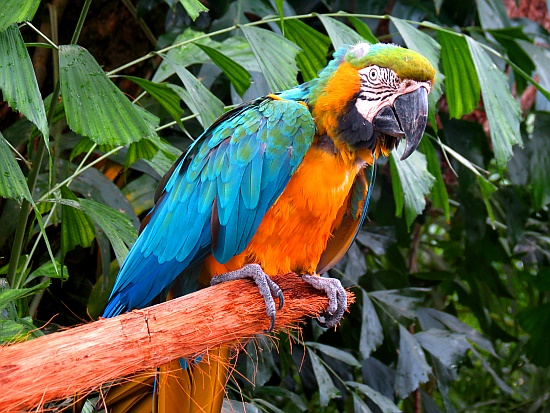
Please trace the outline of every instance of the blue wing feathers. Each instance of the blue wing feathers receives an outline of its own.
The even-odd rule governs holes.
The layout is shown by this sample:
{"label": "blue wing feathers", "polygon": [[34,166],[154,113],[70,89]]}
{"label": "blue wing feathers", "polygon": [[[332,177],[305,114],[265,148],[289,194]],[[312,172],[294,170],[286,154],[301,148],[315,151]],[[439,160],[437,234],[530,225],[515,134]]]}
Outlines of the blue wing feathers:
{"label": "blue wing feathers", "polygon": [[[111,317],[134,308],[144,307],[173,283],[179,274],[212,253],[219,262],[226,262],[245,249],[259,226],[266,212],[280,195],[305,155],[313,140],[315,128],[313,119],[305,106],[291,100],[260,98],[223,115],[194,142],[166,181],[162,196],[151,213],[151,218],[129,253],[120,271],[104,315]],[[213,216],[214,203],[217,211],[217,216]],[[299,92],[293,92],[292,98],[299,96]]]}

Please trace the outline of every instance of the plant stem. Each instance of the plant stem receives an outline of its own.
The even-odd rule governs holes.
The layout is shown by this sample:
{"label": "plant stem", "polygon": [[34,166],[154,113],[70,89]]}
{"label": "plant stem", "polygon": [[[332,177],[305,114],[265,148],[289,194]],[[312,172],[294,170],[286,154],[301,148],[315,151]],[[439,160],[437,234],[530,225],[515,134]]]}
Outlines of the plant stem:
{"label": "plant stem", "polygon": [[[14,241],[10,257],[7,279],[10,284],[11,288],[20,288],[24,283],[23,277],[24,271],[17,274],[17,269],[23,246],[23,242],[26,231],[28,218],[30,213],[31,204],[28,200],[23,200],[19,216],[19,220],[16,229]],[[49,137],[44,136],[39,141],[37,149],[30,173],[27,182],[31,196],[34,191],[43,159],[46,152],[47,152],[46,141]],[[50,124],[55,112],[60,91],[60,85],[57,81],[50,103],[50,107],[47,116],[48,125]]]}
{"label": "plant stem", "polygon": [[81,33],[84,23],[86,17],[91,4],[91,0],[86,0],[81,12],[78,22],[72,37],[71,40],[70,44],[76,44]]}
{"label": "plant stem", "polygon": [[[17,274],[18,263],[20,258],[23,247],[23,243],[25,236],[27,225],[27,223],[31,208],[31,203],[27,200],[23,200],[21,206],[18,223],[16,229],[14,240],[11,252],[7,278],[9,284],[11,288],[20,288],[22,285],[22,280],[24,272]],[[36,185],[38,175],[46,149],[45,141],[46,137],[43,137],[39,142],[32,168],[28,178],[28,185],[30,193],[32,194]]]}

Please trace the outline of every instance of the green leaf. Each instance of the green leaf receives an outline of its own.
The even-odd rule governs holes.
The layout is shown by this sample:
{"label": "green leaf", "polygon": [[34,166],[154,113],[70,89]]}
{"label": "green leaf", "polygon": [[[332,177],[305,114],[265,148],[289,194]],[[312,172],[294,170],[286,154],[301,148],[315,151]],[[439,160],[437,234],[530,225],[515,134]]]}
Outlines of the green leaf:
{"label": "green leaf", "polygon": [[0,197],[16,200],[20,202],[23,198],[32,203],[33,201],[24,176],[7,142],[0,132]]}
{"label": "green leaf", "polygon": [[464,334],[455,333],[440,329],[432,328],[429,330],[417,333],[414,336],[421,346],[436,358],[440,360],[442,364],[449,368],[455,368],[471,347]]}
{"label": "green leaf", "polygon": [[[261,387],[256,387],[255,391],[255,395],[268,395],[283,398],[285,398],[293,404],[292,410],[290,408],[286,411],[297,411],[296,409],[302,412],[308,411],[308,407],[302,398],[297,394],[285,388],[276,386],[267,386],[265,385]],[[227,413],[223,409],[221,413]]]}
{"label": "green leaf", "polygon": [[346,384],[350,386],[355,388],[362,393],[380,408],[381,411],[385,413],[400,413],[401,411],[393,402],[392,400],[368,386],[364,384],[351,381],[347,381]]}
{"label": "green leaf", "polygon": [[[409,228],[417,215],[421,214],[426,205],[425,197],[429,194],[435,179],[427,170],[427,163],[424,154],[416,151],[404,161],[396,160],[402,156],[404,145],[400,145],[391,154],[390,162],[395,163],[395,169],[399,176],[399,182],[401,186],[397,191],[402,191],[404,198],[404,205],[406,221]],[[402,215],[396,211],[398,216]],[[392,184],[394,178],[392,174]]]}
{"label": "green leaf", "polygon": [[161,140],[159,144],[160,149],[152,160],[144,160],[147,165],[148,165],[162,177],[171,167],[179,157],[181,155],[181,151],[173,146],[166,143]]}
{"label": "green leaf", "polygon": [[331,346],[315,342],[305,342],[306,346],[316,349],[333,358],[341,361],[354,367],[361,368],[361,364],[359,362],[354,356],[347,352]]}
{"label": "green leaf", "polygon": [[71,190],[64,186],[61,189],[61,193],[64,199],[72,201],[72,203],[62,205],[61,247],[61,260],[63,263],[66,253],[72,250],[78,245],[85,248],[91,246],[92,242],[95,238],[95,228],[92,222],[78,207],[78,198],[73,194]]}
{"label": "green leaf", "polygon": [[[23,39],[16,25],[12,25],[6,30],[0,32],[0,89],[3,94],[3,98],[7,101],[11,108],[20,112],[28,118],[43,134],[47,143],[48,142],[49,132],[44,105],[41,96],[31,60]],[[6,11],[3,5],[2,13]]]}
{"label": "green leaf", "polygon": [[429,321],[432,325],[434,321],[441,323],[454,332],[459,333],[466,334],[467,338],[472,342],[495,357],[498,358],[491,341],[484,337],[474,328],[461,321],[456,317],[450,314],[430,308],[422,308],[418,310],[417,314],[423,328],[425,329],[429,328],[428,323]]}
{"label": "green leaf", "polygon": [[283,11],[284,5],[284,0],[275,0],[275,2],[278,13],[280,19],[277,23],[280,25],[283,35],[285,35],[285,28],[284,9]]}
{"label": "green leaf", "polygon": [[498,166],[502,169],[513,154],[512,145],[517,144],[522,145],[522,141],[519,126],[519,121],[521,113],[518,102],[513,98],[509,90],[507,77],[497,67],[477,42],[468,36],[467,41],[470,49],[480,84],[486,113],[488,118],[491,134],[492,144]]}
{"label": "green leaf", "polygon": [[[518,26],[519,27],[510,27],[501,29],[489,30],[489,33],[506,49],[506,53],[511,61],[517,65],[523,72],[530,74],[534,71],[536,67],[527,51],[518,44],[517,40],[522,39],[520,40],[530,41],[530,38],[523,32],[523,28]],[[527,82],[516,69],[514,79],[518,87],[518,93],[524,92]]]}
{"label": "green leaf", "polygon": [[[2,11],[0,14],[0,32],[5,30],[14,23],[19,23],[31,20],[35,14],[40,3],[40,0],[5,0],[2,5]],[[4,53],[4,49],[0,46],[0,50]]]}
{"label": "green leaf", "polygon": [[500,29],[505,27],[509,27],[511,23],[507,14],[504,2],[500,0],[478,0],[477,2],[478,14],[481,25],[484,30],[493,29]]}
{"label": "green leaf", "polygon": [[69,277],[67,268],[58,261],[56,259],[54,262],[48,261],[32,272],[29,275],[26,279],[25,284],[34,279],[43,277],[54,278],[58,278],[65,282]]}
{"label": "green leaf", "polygon": [[128,252],[128,246],[132,245],[137,237],[137,232],[131,223],[131,220],[124,214],[100,203],[85,199],[80,199],[79,201],[82,211],[88,215],[91,219],[105,234],[109,238],[120,266],[122,264]]}
{"label": "green leaf", "polygon": [[492,194],[497,190],[496,186],[484,178],[480,175],[477,175],[477,180],[480,187],[482,196],[488,213],[490,219],[493,227],[494,228],[495,219],[491,204],[490,203],[490,198]]}
{"label": "green leaf", "polygon": [[393,22],[406,44],[408,48],[420,53],[428,59],[435,69],[438,67],[441,46],[434,39],[424,32],[418,29],[406,21],[395,17],[390,17],[391,21]]}
{"label": "green leaf", "polygon": [[536,307],[527,309],[519,315],[519,321],[522,327],[530,336],[527,346],[527,350],[530,360],[537,365],[543,367],[548,367],[550,364],[550,352],[541,350],[547,347],[550,340],[550,329],[546,327],[550,326],[550,303],[545,303]]}
{"label": "green leaf", "polygon": [[389,160],[392,185],[392,191],[394,196],[394,200],[396,208],[396,216],[401,218],[405,202],[404,192],[401,189],[402,185],[396,163],[393,157],[391,154]]}
{"label": "green leaf", "polygon": [[203,12],[207,12],[208,8],[203,5],[199,0],[179,0],[182,5],[186,11],[193,21],[195,21],[202,11]]}
{"label": "green leaf", "polygon": [[161,105],[179,125],[183,127],[181,118],[184,112],[180,105],[181,97],[176,93],[165,83],[156,83],[142,78],[131,76],[122,76],[137,84],[141,87],[161,104]]}
{"label": "green leaf", "polygon": [[427,382],[429,379],[428,375],[432,372],[431,367],[427,364],[424,352],[422,350],[420,345],[415,339],[409,331],[407,331],[400,323],[399,328],[400,333],[399,352],[399,356],[396,371],[395,391],[398,396],[403,399],[407,397],[411,392],[419,388],[420,384]]}
{"label": "green leaf", "polygon": [[372,413],[367,404],[363,401],[362,397],[355,392],[351,393],[353,400],[353,411],[355,412],[368,413]]}
{"label": "green leaf", "polygon": [[383,329],[380,320],[370,299],[366,291],[362,290],[363,305],[362,306],[362,318],[360,338],[359,345],[359,349],[364,359],[368,359],[370,356],[378,347],[383,341]]}
{"label": "green leaf", "polygon": [[469,113],[475,109],[480,99],[481,89],[472,57],[465,36],[452,34],[446,31],[438,31],[437,34],[439,42],[441,46],[441,56],[443,71],[445,74],[445,87],[447,103],[448,103],[449,113],[452,118],[460,118],[465,114]]}
{"label": "green leaf", "polygon": [[48,279],[34,286],[27,288],[12,289],[4,287],[0,289],[0,310],[4,309],[10,302],[27,297],[31,296],[49,287],[51,281]]}
{"label": "green leaf", "polygon": [[157,143],[150,139],[143,139],[137,142],[134,142],[129,145],[125,160],[124,167],[125,169],[138,160],[142,159],[147,160],[152,160],[157,153],[159,149]]}
{"label": "green leaf", "polygon": [[[193,113],[198,114],[201,125],[205,128],[211,125],[223,112],[224,108],[224,104],[215,96],[194,76],[186,69],[174,62],[167,56],[165,58],[172,66],[176,73],[183,83],[191,99],[191,102],[183,100],[189,106]],[[171,88],[178,93],[178,89],[174,87]]]}
{"label": "green leaf", "polygon": [[242,97],[251,84],[250,79],[250,74],[246,69],[224,54],[213,48],[199,43],[195,43],[199,48],[208,55],[211,60],[221,69],[234,86],[238,94]]}
{"label": "green leaf", "polygon": [[104,152],[108,152],[114,149],[116,147],[113,145],[96,145],[90,138],[83,137],[72,149],[69,157],[69,161],[73,161],[75,157],[83,153],[86,153],[91,151],[96,150]]}
{"label": "green leaf", "polygon": [[[211,37],[204,37],[204,33],[195,31],[190,29],[187,29],[174,40],[173,45],[185,44],[171,49],[167,54],[173,63],[185,67],[196,64],[201,64],[210,63],[211,59],[195,44],[199,43],[214,48],[241,65],[249,72],[253,71],[260,72],[260,67],[252,50],[249,43],[244,36],[232,36],[221,42],[214,41]],[[165,80],[172,76],[175,72],[171,64],[163,60],[152,79],[153,82],[160,82]]]}
{"label": "green leaf", "polygon": [[0,319],[0,343],[14,343],[42,336],[43,334],[32,322],[32,317],[19,318],[17,322],[13,320]]}
{"label": "green leaf", "polygon": [[296,56],[301,49],[290,41],[277,34],[267,30],[251,26],[242,26],[241,28],[255,55],[262,72],[266,79],[268,84],[273,92],[282,91],[297,85],[296,77],[298,70],[296,63]]}
{"label": "green leaf", "polygon": [[292,41],[302,49],[296,57],[296,61],[305,82],[309,81],[317,77],[318,72],[326,66],[328,49],[331,43],[329,37],[321,33],[299,20],[287,20],[285,23],[285,30],[284,34],[286,38]]}
{"label": "green leaf", "polygon": [[[410,295],[404,295],[408,292],[406,291],[417,292],[411,289],[407,290],[398,290],[395,289],[391,290],[382,290],[369,293],[370,297],[384,304],[388,310],[400,317],[405,317],[409,319],[415,319],[415,309],[423,302],[423,298],[408,296]],[[419,289],[420,293],[425,291]]]}
{"label": "green leaf", "polygon": [[366,41],[372,44],[378,43],[378,39],[372,32],[368,26],[360,19],[352,16],[348,17],[348,18],[355,28],[358,34]]}
{"label": "green leaf", "polygon": [[339,48],[346,45],[352,45],[357,43],[363,41],[362,36],[354,31],[343,23],[333,18],[321,15],[314,14],[320,19],[324,26],[330,38],[335,49]]}
{"label": "green leaf", "polygon": [[548,155],[550,152],[550,141],[548,138],[548,132],[550,129],[550,114],[543,112],[537,112],[534,124],[534,129],[530,140],[526,143],[529,150],[530,159],[529,160],[530,180],[532,187],[532,195],[535,210],[541,209],[550,202],[550,158]]}
{"label": "green leaf", "polygon": [[[550,52],[543,47],[535,45],[526,41],[518,40],[517,42],[521,48],[523,50],[528,54],[536,66],[535,72],[539,75],[540,83],[538,90],[546,96],[550,101],[550,70],[547,69],[550,67]],[[545,88],[541,91],[540,86]],[[538,81],[535,86],[539,83]]]}
{"label": "green leaf", "polygon": [[125,145],[139,140],[145,137],[152,137],[150,129],[136,108],[124,95],[107,77],[99,65],[86,49],[76,45],[60,46],[59,55],[61,92],[63,97],[65,110],[69,127],[77,133],[88,137],[98,144]]}
{"label": "green leaf", "polygon": [[441,208],[444,213],[446,221],[450,223],[450,209],[448,193],[442,174],[439,159],[434,148],[429,139],[426,138],[421,141],[419,148],[425,156],[427,161],[427,170],[435,179],[430,195],[434,208]]}
{"label": "green leaf", "polygon": [[[98,169],[92,168],[88,168],[80,173],[71,183],[71,189],[85,197],[92,200],[108,206],[123,213],[130,218],[135,228],[139,228],[139,220],[134,213],[132,206],[120,189],[102,173]],[[71,164],[69,165],[61,163],[61,167],[73,173],[77,165]]]}
{"label": "green leaf", "polygon": [[434,84],[428,98],[429,100],[429,109],[432,123],[437,124],[432,120],[435,119],[436,105],[443,93],[442,88],[444,77],[439,68],[440,51],[441,47],[435,40],[423,31],[419,30],[409,23],[404,20],[393,17],[390,18],[403,38],[408,48],[417,52],[425,56],[436,70],[436,75]]}
{"label": "green leaf", "polygon": [[340,391],[335,387],[331,378],[328,372],[317,355],[312,351],[310,351],[309,354],[313,369],[314,374],[317,381],[319,392],[319,404],[324,407],[328,406],[329,401],[335,398],[340,396]]}

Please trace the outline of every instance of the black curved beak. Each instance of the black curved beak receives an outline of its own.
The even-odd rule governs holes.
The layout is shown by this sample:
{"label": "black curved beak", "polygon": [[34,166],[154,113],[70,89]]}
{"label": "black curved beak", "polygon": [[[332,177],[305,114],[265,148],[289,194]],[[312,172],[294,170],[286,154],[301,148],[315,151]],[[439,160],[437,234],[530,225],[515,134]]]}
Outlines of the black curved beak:
{"label": "black curved beak", "polygon": [[408,158],[417,148],[421,140],[427,123],[428,109],[428,92],[425,87],[421,87],[416,90],[398,97],[395,101],[393,107],[385,107],[374,117],[373,124],[375,131],[397,138],[405,138],[406,142],[406,146],[403,154],[401,160]]}

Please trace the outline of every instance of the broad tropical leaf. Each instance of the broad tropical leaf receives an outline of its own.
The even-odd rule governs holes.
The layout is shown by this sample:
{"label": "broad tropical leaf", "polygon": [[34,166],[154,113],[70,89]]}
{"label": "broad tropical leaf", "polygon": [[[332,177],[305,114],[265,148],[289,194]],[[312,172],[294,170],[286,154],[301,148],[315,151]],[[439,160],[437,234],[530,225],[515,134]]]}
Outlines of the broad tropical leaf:
{"label": "broad tropical leaf", "polygon": [[309,354],[313,369],[314,374],[317,381],[318,386],[319,390],[319,402],[321,406],[328,406],[329,401],[340,395],[340,391],[335,387],[333,382],[328,372],[322,363],[320,358],[312,351],[310,351]]}
{"label": "broad tropical leaf", "polygon": [[399,328],[400,335],[399,348],[399,355],[396,375],[395,390],[398,396],[402,398],[406,397],[423,383],[427,382],[429,378],[428,376],[432,371],[431,367],[427,364],[424,352],[422,350],[420,345],[409,331],[407,331],[400,323]]}
{"label": "broad tropical leaf", "polygon": [[199,0],[179,0],[182,5],[193,21],[195,21],[201,12],[207,12],[208,8],[203,5]]}
{"label": "broad tropical leaf", "polygon": [[126,78],[134,82],[143,88],[148,93],[159,102],[179,125],[182,126],[181,118],[183,114],[183,110],[180,105],[181,99],[166,83],[156,83],[142,78],[131,76],[123,76]]}
{"label": "broad tropical leaf", "polygon": [[368,386],[364,384],[350,381],[345,383],[355,388],[362,393],[367,397],[374,403],[385,413],[398,413],[402,411],[394,404],[392,400]]}
{"label": "broad tropical leaf", "polygon": [[60,46],[59,55],[61,91],[63,99],[68,125],[74,131],[91,139],[97,144],[125,145],[143,138],[152,136],[150,129],[136,108],[124,95],[107,77],[99,65],[86,49],[76,45]]}
{"label": "broad tropical leaf", "polygon": [[14,199],[20,202],[23,198],[32,203],[32,198],[24,176],[15,158],[11,149],[2,134],[0,132],[0,197],[11,199]]}
{"label": "broad tropical leaf", "polygon": [[359,344],[359,349],[364,359],[368,359],[370,356],[378,347],[383,341],[383,329],[379,318],[376,312],[373,304],[365,290],[362,290],[363,305],[362,306],[362,323]]}
{"label": "broad tropical leaf", "polygon": [[133,244],[137,236],[137,232],[131,223],[130,219],[124,214],[109,207],[93,201],[85,199],[79,199],[81,210],[88,215],[95,224],[102,229],[105,234],[109,239],[116,255],[119,265],[121,265],[128,252],[128,247]]}
{"label": "broad tropical leaf", "polygon": [[279,35],[268,30],[250,26],[242,26],[241,28],[253,51],[260,66],[261,70],[273,92],[285,90],[297,85],[296,77],[298,70],[295,60],[300,48],[290,41]]}
{"label": "broad tropical leaf", "polygon": [[350,16],[352,17],[347,17],[354,26],[358,34],[362,36],[364,40],[372,44],[377,43],[378,43],[378,39],[372,32],[368,26],[361,20],[355,17]]}
{"label": "broad tropical leaf", "polygon": [[443,178],[439,159],[432,144],[427,137],[421,140],[419,148],[426,157],[428,172],[436,179],[430,193],[432,202],[434,207],[443,209],[444,214],[447,222],[450,222],[450,209],[448,192]]}
{"label": "broad tropical leaf", "polygon": [[[480,99],[480,86],[473,60],[466,40],[463,35],[455,34],[443,30],[439,30],[437,34],[441,49],[442,68],[445,74],[445,85],[446,97],[449,109],[449,114],[454,118],[459,118],[475,109]],[[467,78],[469,81],[462,81]]]}
{"label": "broad tropical leaf", "polygon": [[74,249],[78,245],[82,247],[89,247],[95,238],[95,228],[91,220],[81,210],[77,208],[78,204],[78,198],[73,194],[71,190],[66,187],[62,187],[61,192],[64,199],[71,202],[62,204],[61,249],[61,261],[63,262],[66,254]]}
{"label": "broad tropical leaf", "polygon": [[[390,161],[392,168],[392,182],[394,194],[396,199],[402,199],[403,204],[396,202],[396,207],[404,206],[406,222],[409,227],[417,215],[421,214],[426,205],[425,197],[430,193],[430,189],[435,181],[434,177],[428,172],[426,159],[423,153],[416,151],[408,158],[402,161],[399,160],[403,152],[404,145],[400,145],[392,153]],[[402,209],[397,208],[396,212],[399,217],[402,213]],[[393,172],[397,172],[397,177]]]}
{"label": "broad tropical leaf", "polygon": [[485,107],[491,131],[491,136],[495,158],[499,167],[503,168],[513,153],[512,148],[514,144],[522,145],[522,141],[519,126],[520,108],[518,103],[514,99],[510,93],[506,76],[499,70],[479,44],[471,38],[467,37],[468,45],[470,49],[480,84]]}
{"label": "broad tropical leaf", "polygon": [[299,20],[286,20],[285,27],[284,36],[299,46],[302,50],[296,57],[297,64],[300,69],[304,81],[309,81],[317,77],[318,72],[326,66],[327,60],[326,58],[330,44],[330,39],[325,35],[312,28]]}
{"label": "broad tropical leaf", "polygon": [[[47,121],[44,106],[38,86],[32,63],[23,39],[16,25],[12,25],[4,31],[0,31],[0,89],[3,93],[3,97],[13,109],[20,112],[28,118],[40,131],[44,136],[47,143],[49,136]],[[12,6],[17,9],[17,6]]]}
{"label": "broad tropical leaf", "polygon": [[352,366],[360,368],[361,364],[359,362],[353,355],[345,351],[339,349],[335,347],[315,342],[305,342],[306,346],[316,349],[329,356],[333,358],[341,361]]}
{"label": "broad tropical leaf", "polygon": [[250,86],[250,75],[246,69],[224,54],[213,48],[200,43],[195,43],[199,48],[208,55],[213,62],[221,69],[231,82],[238,94],[242,97],[246,91]]}
{"label": "broad tropical leaf", "polygon": [[[0,14],[0,32],[5,30],[14,23],[19,23],[31,20],[36,12],[40,3],[40,0],[5,0],[2,5],[2,11]],[[5,49],[1,48],[2,52]]]}
{"label": "broad tropical leaf", "polygon": [[[191,99],[191,102],[187,101],[185,102],[191,109],[194,113],[198,115],[202,126],[205,128],[211,125],[223,112],[224,108],[224,104],[215,96],[194,76],[185,68],[172,61],[167,55],[165,58],[172,66],[184,85]],[[177,92],[177,88],[173,88]]]}
{"label": "broad tropical leaf", "polygon": [[330,38],[335,49],[337,49],[345,45],[352,45],[363,40],[362,36],[347,26],[343,23],[333,18],[321,15],[317,15],[323,24]]}

